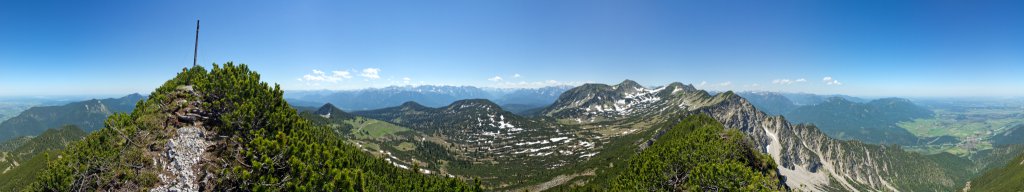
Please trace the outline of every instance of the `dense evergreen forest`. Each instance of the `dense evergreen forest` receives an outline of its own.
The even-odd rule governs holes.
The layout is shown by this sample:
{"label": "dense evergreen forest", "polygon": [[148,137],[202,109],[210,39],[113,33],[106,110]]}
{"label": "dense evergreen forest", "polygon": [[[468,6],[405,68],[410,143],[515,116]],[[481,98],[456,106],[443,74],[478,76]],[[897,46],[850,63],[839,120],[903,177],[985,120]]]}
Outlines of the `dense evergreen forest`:
{"label": "dense evergreen forest", "polygon": [[778,174],[775,163],[770,156],[754,149],[744,134],[734,129],[725,129],[719,122],[704,114],[690,116],[670,129],[649,147],[632,157],[625,166],[597,178],[607,178],[607,181],[598,181],[582,187],[574,188],[575,191],[747,191],[780,191],[786,189]]}
{"label": "dense evergreen forest", "polygon": [[972,179],[969,184],[965,187],[964,191],[1024,191],[1024,155],[1020,155],[1009,162],[1003,167],[996,168],[989,171],[976,178]]}

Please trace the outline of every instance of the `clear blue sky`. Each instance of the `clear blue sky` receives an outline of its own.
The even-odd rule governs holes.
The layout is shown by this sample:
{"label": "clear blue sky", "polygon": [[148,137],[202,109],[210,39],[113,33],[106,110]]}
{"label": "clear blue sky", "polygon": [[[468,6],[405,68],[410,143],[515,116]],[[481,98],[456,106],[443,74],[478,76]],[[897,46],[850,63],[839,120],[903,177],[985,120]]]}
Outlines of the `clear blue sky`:
{"label": "clear blue sky", "polygon": [[0,1],[0,95],[59,95],[148,93],[191,62],[195,19],[203,19],[198,63],[205,65],[230,61],[245,63],[261,73],[265,81],[281,84],[286,90],[327,89],[350,89],[412,84],[435,84],[504,87],[529,87],[587,82],[616,83],[628,78],[652,87],[677,81],[715,90],[759,90],[846,94],[866,96],[1024,96],[1024,1],[956,0],[914,1],[871,0],[789,1],[555,1],[547,0],[483,1],[290,1],[286,3],[256,3],[249,1],[32,1]]}

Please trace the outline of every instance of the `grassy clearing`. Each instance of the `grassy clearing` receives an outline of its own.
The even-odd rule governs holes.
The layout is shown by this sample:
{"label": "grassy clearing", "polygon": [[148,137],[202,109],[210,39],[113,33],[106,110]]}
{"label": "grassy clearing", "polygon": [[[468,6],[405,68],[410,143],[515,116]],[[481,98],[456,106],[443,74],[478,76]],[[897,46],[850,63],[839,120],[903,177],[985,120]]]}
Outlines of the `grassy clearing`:
{"label": "grassy clearing", "polygon": [[397,146],[395,147],[399,150],[404,151],[411,151],[416,149],[416,147],[413,143],[407,142],[402,142]]}
{"label": "grassy clearing", "polygon": [[356,117],[355,119],[347,120],[344,122],[350,124],[354,127],[352,131],[356,138],[363,139],[369,139],[380,138],[389,135],[393,135],[401,132],[410,131],[410,129],[382,121],[360,117]]}

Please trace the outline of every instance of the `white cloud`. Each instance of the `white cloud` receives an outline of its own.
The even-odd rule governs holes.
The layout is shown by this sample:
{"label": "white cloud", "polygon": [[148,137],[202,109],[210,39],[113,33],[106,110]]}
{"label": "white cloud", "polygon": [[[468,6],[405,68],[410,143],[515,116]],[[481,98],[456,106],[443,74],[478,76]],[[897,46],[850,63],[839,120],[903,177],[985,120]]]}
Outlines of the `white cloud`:
{"label": "white cloud", "polygon": [[716,86],[724,87],[728,87],[731,86],[732,82],[731,81],[727,81],[725,82],[724,82],[716,84]]}
{"label": "white cloud", "polygon": [[806,82],[806,79],[802,78],[800,78],[795,80],[787,79],[776,79],[772,80],[772,84],[787,85],[791,84],[796,83]]}
{"label": "white cloud", "polygon": [[370,79],[378,79],[380,78],[379,73],[381,70],[378,68],[364,68],[361,73],[360,76]]}
{"label": "white cloud", "polygon": [[496,81],[494,82],[501,81],[503,80],[503,78],[499,76],[495,76],[491,78],[486,79],[490,81]]}
{"label": "white cloud", "polygon": [[516,72],[513,76],[514,78],[518,78],[522,76],[521,75],[517,73]]}
{"label": "white cloud", "polygon": [[702,86],[707,85],[707,81],[703,81],[697,86]]}
{"label": "white cloud", "polygon": [[404,84],[409,84],[412,80],[411,78],[407,77],[403,77],[402,80]]}
{"label": "white cloud", "polygon": [[332,75],[328,75],[323,71],[314,69],[311,74],[307,74],[298,79],[299,81],[312,82],[328,82],[335,83],[339,81],[344,79],[348,79],[352,78],[352,77],[349,71],[332,71]]}
{"label": "white cloud", "polygon": [[349,71],[332,71],[332,75],[335,77],[339,77],[343,78],[348,79],[352,78],[352,76]]}
{"label": "white cloud", "polygon": [[841,85],[843,84],[839,81],[835,79],[834,80],[831,76],[827,76],[822,79],[823,83],[824,82],[828,85]]}

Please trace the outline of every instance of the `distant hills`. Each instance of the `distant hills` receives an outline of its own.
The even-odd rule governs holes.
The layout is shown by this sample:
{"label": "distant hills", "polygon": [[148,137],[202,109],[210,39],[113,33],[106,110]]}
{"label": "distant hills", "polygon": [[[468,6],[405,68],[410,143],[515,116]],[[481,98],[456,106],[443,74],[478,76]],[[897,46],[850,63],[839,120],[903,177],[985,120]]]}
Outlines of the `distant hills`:
{"label": "distant hills", "polygon": [[786,97],[790,100],[796,105],[811,105],[820,103],[824,102],[830,98],[839,97],[849,101],[858,102],[862,103],[869,101],[866,99],[847,95],[837,94],[823,94],[801,93],[794,93],[782,92],[778,93]]}
{"label": "distant hills", "polygon": [[393,86],[382,88],[373,88],[356,90],[336,91],[325,90],[319,91],[292,91],[286,92],[286,97],[292,105],[319,106],[326,103],[331,103],[336,106],[347,111],[356,111],[378,109],[400,105],[408,101],[413,101],[425,106],[434,107],[444,106],[458,100],[469,99],[486,99],[491,100],[500,105],[512,105],[517,107],[518,111],[524,111],[529,109],[542,107],[551,103],[563,92],[572,86],[556,86],[527,89],[512,89],[482,88],[471,86],[442,86],[424,85],[422,86]]}
{"label": "distant hills", "polygon": [[63,96],[41,97],[29,97],[25,96],[21,97],[13,96],[15,97],[0,97],[0,123],[19,114],[26,109],[36,106],[47,106],[64,105],[71,102],[87,100],[89,96]]}
{"label": "distant hills", "polygon": [[813,105],[825,102],[830,98],[839,97],[851,102],[862,103],[867,102],[867,99],[845,95],[836,94],[828,95],[823,95],[807,93],[772,92],[769,91],[744,91],[735,93],[745,98],[760,110],[772,115],[783,115],[801,106]]}
{"label": "distant hills", "polygon": [[[804,101],[799,105],[794,102],[782,93],[770,92],[738,92],[737,94],[745,98],[757,108],[771,115],[783,115],[803,105],[812,105],[810,103],[816,104],[822,101]],[[803,99],[807,97],[799,97]]]}
{"label": "distant hills", "polygon": [[87,132],[93,131],[103,127],[104,120],[111,114],[121,112],[131,112],[139,100],[145,99],[145,96],[138,94],[131,94],[120,98],[96,99],[70,103],[58,106],[48,106],[32,107],[22,112],[18,115],[0,123],[0,141],[22,136],[37,135],[50,128],[63,126],[69,124],[75,125]]}
{"label": "distant hills", "polygon": [[897,123],[903,121],[909,121],[919,118],[930,118],[934,116],[933,112],[928,109],[918,106],[906,99],[896,98],[888,98],[873,100],[866,103],[853,102],[840,97],[832,97],[823,102],[818,104],[799,107],[784,115],[787,119],[796,123],[810,123],[814,124],[827,134],[833,137],[846,140],[856,140],[868,143],[883,144],[916,145],[920,141],[917,137],[905,129],[898,126]]}
{"label": "distant hills", "polygon": [[831,137],[847,140],[856,140],[873,144],[896,144],[905,146],[922,144],[927,141],[931,144],[946,143],[958,143],[956,138],[947,136],[938,138],[919,138],[897,124],[898,122],[909,121],[920,118],[932,118],[935,114],[930,110],[906,99],[898,98],[886,98],[870,100],[844,95],[819,95],[803,93],[755,92],[741,92],[737,93],[750,101],[755,107],[772,115],[781,115],[795,123],[811,123],[815,125]]}
{"label": "distant hills", "polygon": [[68,145],[83,138],[87,133],[76,126],[71,125],[50,129],[37,136],[25,136],[10,140],[0,144],[0,163],[0,191],[17,191],[22,188],[33,182],[37,175],[46,165],[49,160],[57,157],[59,150],[63,149]]}

